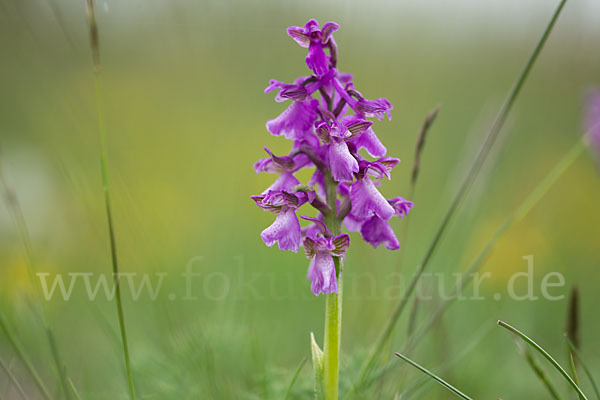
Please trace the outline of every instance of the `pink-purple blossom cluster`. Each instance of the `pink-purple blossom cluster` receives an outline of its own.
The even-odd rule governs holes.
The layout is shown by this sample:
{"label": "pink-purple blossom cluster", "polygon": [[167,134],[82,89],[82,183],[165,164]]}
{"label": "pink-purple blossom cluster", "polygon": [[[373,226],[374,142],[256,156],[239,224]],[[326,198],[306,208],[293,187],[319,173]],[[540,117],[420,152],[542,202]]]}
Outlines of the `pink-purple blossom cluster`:
{"label": "pink-purple blossom cluster", "polygon": [[[334,257],[343,257],[350,243],[349,235],[341,232],[342,225],[350,232],[360,232],[364,240],[376,248],[381,244],[392,250],[401,247],[389,223],[392,216],[404,217],[414,204],[400,197],[387,199],[377,190],[381,180],[390,178],[390,172],[399,162],[397,158],[386,157],[386,149],[372,129],[373,122],[367,118],[391,119],[392,104],[385,98],[367,100],[354,88],[352,75],[337,71],[337,47],[332,35],[340,26],[330,21],[320,28],[316,20],[309,20],[304,27],[289,27],[286,32],[301,46],[309,49],[305,60],[313,75],[299,77],[293,84],[272,80],[264,92],[276,91],[275,101],[291,103],[278,117],[267,122],[266,127],[272,135],[285,137],[294,143],[288,156],[276,156],[266,147],[268,157],[257,161],[254,166],[257,173],[266,172],[278,175],[274,183],[261,194],[251,197],[260,208],[276,214],[275,222],[260,234],[267,247],[277,243],[280,249],[297,252],[302,244],[307,257],[311,259],[308,276],[312,282],[311,291],[315,294],[337,292],[337,272]],[[298,216],[298,209],[307,203],[319,211],[316,218],[299,216],[310,224],[302,228]],[[295,175],[302,168],[315,168],[308,185],[302,185]],[[361,148],[374,160],[369,161],[360,153]]]}

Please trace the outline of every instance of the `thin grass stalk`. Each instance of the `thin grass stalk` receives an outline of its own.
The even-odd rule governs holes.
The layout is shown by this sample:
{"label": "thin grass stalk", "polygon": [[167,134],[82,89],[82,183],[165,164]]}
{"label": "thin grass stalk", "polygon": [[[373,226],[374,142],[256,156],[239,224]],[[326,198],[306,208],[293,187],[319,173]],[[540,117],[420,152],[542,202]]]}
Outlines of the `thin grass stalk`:
{"label": "thin grass stalk", "polygon": [[564,369],[553,357],[534,341],[516,328],[507,323],[500,320],[496,323],[502,327],[510,331],[515,334],[522,339],[539,353],[551,363],[554,367],[567,381],[575,390],[582,400],[587,400],[587,398],[580,388]]}
{"label": "thin grass stalk", "polygon": [[[568,355],[569,361],[569,362],[573,376],[573,379],[575,383],[579,386],[579,381],[574,359],[572,351],[571,353],[570,351]],[[580,400],[583,400],[583,398],[580,394],[579,396]]]}
{"label": "thin grass stalk", "polygon": [[395,355],[412,366],[429,376],[436,381],[441,385],[453,393],[457,396],[465,400],[473,400],[471,398],[438,376],[407,357],[397,352],[396,351]]}
{"label": "thin grass stalk", "polygon": [[[411,182],[409,190],[409,200],[413,200],[417,180],[419,175],[421,163],[421,157],[425,144],[428,132],[436,118],[441,107],[439,104],[437,107],[428,113],[421,129],[417,142],[415,152],[415,160],[411,176]],[[407,331],[409,337],[414,331],[419,305],[418,299],[414,298],[411,309]],[[406,236],[410,219],[409,218],[403,226],[403,230],[401,232],[403,238],[407,237]],[[402,264],[403,252],[400,256],[401,258],[399,264],[399,271]]]}
{"label": "thin grass stalk", "polygon": [[361,370],[359,377],[351,392],[354,393],[356,389],[360,387],[372,369],[376,360],[385,344],[388,340],[411,295],[416,287],[452,217],[476,178],[500,131],[533,66],[545,44],[567,0],[561,0],[554,12],[551,19],[508,95],[490,129],[476,157],[436,232],[430,245],[421,263],[418,267],[410,282],[405,294],[393,312]]}
{"label": "thin grass stalk", "polygon": [[288,400],[291,394],[293,387],[297,380],[303,368],[307,361],[307,357],[304,357],[296,369],[291,379],[286,391],[284,398],[284,400]]}
{"label": "thin grass stalk", "polygon": [[523,219],[548,191],[578,158],[583,153],[586,143],[586,135],[584,135],[558,162],[525,199],[521,204],[503,223],[491,237],[478,255],[463,274],[460,281],[454,287],[452,293],[434,312],[426,323],[419,328],[412,337],[409,337],[403,351],[405,353],[413,350],[416,345],[430,328],[439,320],[447,308],[458,296],[470,282],[475,274],[485,263],[498,242],[515,223]]}
{"label": "thin grass stalk", "polygon": [[[440,110],[441,106],[439,105],[428,112],[421,126],[415,147],[415,151],[414,162],[412,170],[407,199],[414,202],[417,181],[420,174],[421,164],[421,159],[429,132]],[[404,261],[405,254],[404,245],[408,234],[411,218],[411,214],[405,216],[399,236],[399,242],[403,245],[399,250],[397,271],[401,271]],[[412,307],[407,332],[411,333],[415,325],[418,306],[417,298],[415,300]],[[392,340],[388,340],[388,345],[391,346]]]}
{"label": "thin grass stalk", "polygon": [[33,307],[34,312],[39,318],[42,324],[51,352],[61,385],[63,393],[67,400],[71,399],[68,389],[64,367],[56,342],[54,333],[49,324],[46,311],[44,300],[40,291],[36,289],[35,278],[35,270],[34,263],[33,248],[29,231],[24,215],[16,194],[9,185],[0,165],[0,182],[3,188],[7,206],[12,216],[19,237],[23,247],[27,272],[31,287],[34,294],[35,300]]}
{"label": "thin grass stalk", "polygon": [[104,122],[104,108],[102,92],[102,80],[99,47],[99,42],[98,31],[95,17],[93,0],[86,0],[89,25],[90,29],[90,41],[93,63],[93,70],[98,126],[101,147],[100,150],[101,172],[108,229],[110,244],[112,269],[114,278],[116,303],[118,317],[129,390],[131,400],[135,400],[135,391],[132,372],[125,324],[125,320],[122,303],[122,297],[120,287],[119,270],[115,232],[112,214],[111,201],[109,185],[107,154],[106,133]]}
{"label": "thin grass stalk", "polygon": [[[482,328],[466,341],[467,345],[460,349],[459,353],[451,358],[446,360],[436,368],[436,373],[440,373],[445,371],[456,364],[460,360],[470,354],[492,330],[492,326],[483,325]],[[424,384],[430,381],[427,376],[423,376],[420,380],[415,383],[410,387],[402,392],[402,399],[407,399],[419,390],[423,391]]]}
{"label": "thin grass stalk", "polygon": [[570,350],[575,356],[579,362],[590,382],[594,390],[597,399],[600,400],[600,391],[592,374],[590,370],[587,366],[583,359],[582,359],[580,351],[576,348],[575,344],[571,341],[569,337],[565,337]]}
{"label": "thin grass stalk", "polygon": [[45,400],[50,400],[52,399],[38,372],[29,358],[25,353],[23,347],[17,339],[8,325],[2,312],[0,310],[0,327],[9,341],[14,350],[25,366],[39,390]]}
{"label": "thin grass stalk", "polygon": [[74,395],[76,400],[82,400],[82,399],[73,382],[69,377],[68,380],[70,387]]}
{"label": "thin grass stalk", "polygon": [[8,365],[7,366],[1,358],[0,359],[0,366],[5,372],[9,378],[14,387],[18,390],[17,391],[23,400],[28,400],[28,397],[24,391],[21,384],[20,384]]}
{"label": "thin grass stalk", "polygon": [[532,370],[535,374],[540,380],[550,393],[553,399],[558,400],[563,400],[552,382],[548,378],[548,377],[543,369],[535,359],[532,355],[528,348],[524,347],[523,344],[518,342],[518,344],[525,359]]}

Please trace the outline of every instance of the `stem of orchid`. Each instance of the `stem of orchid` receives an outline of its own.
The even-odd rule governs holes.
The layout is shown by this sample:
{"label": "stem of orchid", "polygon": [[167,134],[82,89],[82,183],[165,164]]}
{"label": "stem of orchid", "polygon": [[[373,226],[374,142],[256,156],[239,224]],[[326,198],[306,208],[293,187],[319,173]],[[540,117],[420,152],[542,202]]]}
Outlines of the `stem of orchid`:
{"label": "stem of orchid", "polygon": [[337,276],[337,281],[338,293],[326,294],[326,300],[325,323],[324,346],[324,369],[323,384],[325,400],[338,400],[339,374],[339,358],[341,339],[342,307],[342,293],[343,287],[341,266],[339,257],[334,257],[336,268],[339,272]]}
{"label": "stem of orchid", "polygon": [[[325,325],[323,351],[324,370],[323,379],[323,389],[326,400],[338,400],[339,382],[339,358],[341,343],[342,305],[343,281],[343,269],[341,257],[333,257],[337,276],[337,293],[326,294]],[[325,217],[326,224],[334,236],[340,234],[340,220],[336,214],[337,204],[337,184],[332,178],[328,177],[326,184],[327,199],[330,211]]]}

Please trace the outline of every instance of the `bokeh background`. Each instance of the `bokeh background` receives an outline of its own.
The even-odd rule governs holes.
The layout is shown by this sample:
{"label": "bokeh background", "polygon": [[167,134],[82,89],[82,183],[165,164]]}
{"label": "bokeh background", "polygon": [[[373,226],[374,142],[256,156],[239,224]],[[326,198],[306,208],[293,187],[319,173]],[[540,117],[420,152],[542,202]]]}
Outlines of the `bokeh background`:
{"label": "bokeh background", "polygon": [[[155,302],[144,295],[136,302],[126,290],[124,303],[135,381],[141,399],[279,399],[296,366],[309,352],[309,333],[322,337],[324,298],[310,295],[305,256],[265,247],[258,233],[273,220],[248,198],[268,187],[274,176],[255,174],[252,165],[269,147],[278,154],[287,153],[290,142],[267,134],[264,124],[284,109],[262,90],[272,78],[289,82],[306,73],[305,52],[284,34],[288,25],[302,25],[310,18],[338,21],[339,69],[354,74],[357,88],[368,98],[387,97],[394,105],[392,121],[376,122],[375,129],[391,155],[403,160],[381,190],[390,197],[407,194],[417,135],[426,113],[440,103],[442,108],[429,136],[402,253],[373,248],[354,237],[346,263],[342,380],[347,384],[399,300],[388,295],[395,271],[408,280],[421,258],[503,100],[554,10],[556,1],[302,1],[99,1],[95,2],[99,31],[110,173],[120,265],[124,272],[169,273]],[[111,273],[110,256],[100,174],[98,125],[84,0],[0,0],[0,161],[5,179],[16,193],[30,231],[36,271],[53,274],[73,272]],[[566,363],[564,332],[568,300],[516,301],[505,295],[510,275],[527,269],[523,256],[534,255],[536,295],[546,272],[562,272],[567,283],[551,293],[567,296],[573,284],[581,289],[581,348],[594,372],[600,368],[600,322],[597,315],[600,219],[598,169],[588,153],[573,165],[528,216],[504,237],[483,269],[493,274],[480,286],[484,301],[458,301],[411,356],[429,368],[452,362],[442,375],[474,398],[545,399],[548,395],[520,355],[510,334],[494,324],[500,318],[515,324]],[[491,234],[581,135],[582,102],[588,89],[600,83],[599,23],[600,5],[595,0],[569,0],[474,187],[450,227],[429,269],[444,276],[449,288],[453,272],[463,271]],[[127,395],[114,303],[101,298],[89,302],[80,283],[68,302],[56,295],[46,306],[68,374],[85,399],[126,399]],[[38,319],[31,311],[32,286],[27,275],[23,247],[7,206],[0,206],[0,299],[3,312],[52,391],[57,383],[47,343]],[[421,378],[415,371],[399,367],[363,398],[390,399]],[[0,357],[13,370],[32,400],[39,397],[23,365],[4,336],[0,336]],[[182,300],[186,287],[181,274],[194,259],[194,293],[198,300]],[[311,367],[302,371],[293,396],[310,399]],[[6,399],[20,398],[5,374],[0,372],[0,395]],[[400,350],[406,335],[406,318],[401,320],[390,350]],[[421,304],[420,322],[440,303],[435,298]],[[421,398],[444,399],[450,395],[433,386]],[[546,368],[561,390],[568,393],[557,375]],[[393,226],[399,233],[407,221],[397,220]],[[527,290],[523,279],[516,290]]]}

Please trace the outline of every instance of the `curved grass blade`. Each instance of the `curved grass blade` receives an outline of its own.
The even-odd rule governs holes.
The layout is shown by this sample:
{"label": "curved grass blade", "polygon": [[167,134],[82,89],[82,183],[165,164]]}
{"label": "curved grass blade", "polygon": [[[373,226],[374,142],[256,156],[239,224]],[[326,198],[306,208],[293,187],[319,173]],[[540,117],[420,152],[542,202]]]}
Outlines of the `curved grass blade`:
{"label": "curved grass blade", "polygon": [[433,373],[400,353],[396,352],[395,355],[411,365],[422,372],[428,375],[433,379],[450,391],[459,397],[465,400],[473,400],[471,398]]}
{"label": "curved grass blade", "polygon": [[[444,361],[441,365],[437,367],[435,372],[439,374],[449,369],[472,352],[483,340],[491,331],[493,326],[484,324],[479,330],[465,341],[466,345],[460,349],[460,352],[451,358]],[[402,399],[407,399],[419,392],[424,392],[428,389],[424,387],[426,383],[431,382],[427,376],[423,376],[423,377],[401,393]]]}
{"label": "curved grass blade", "polygon": [[116,305],[118,317],[129,391],[131,400],[135,400],[135,391],[130,359],[125,323],[119,277],[119,270],[116,243],[116,239],[112,215],[111,200],[109,187],[108,168],[106,144],[106,134],[104,124],[104,109],[102,93],[102,86],[98,31],[95,17],[93,0],[86,0],[90,37],[90,44],[92,55],[96,101],[96,107],[98,122],[98,129],[101,145],[100,155],[102,180],[110,243],[112,268],[114,277]]}
{"label": "curved grass blade", "polygon": [[518,336],[531,346],[549,361],[554,367],[568,382],[576,391],[581,399],[587,400],[587,398],[580,388],[575,382],[555,359],[533,340],[523,333],[516,328],[500,320],[496,323],[502,327],[510,331]]}
{"label": "curved grass blade", "polygon": [[476,178],[503,125],[531,70],[546,42],[567,0],[561,0],[554,12],[549,22],[508,95],[490,129],[476,157],[437,230],[429,247],[421,263],[412,278],[402,299],[393,312],[368,358],[365,362],[357,380],[350,393],[354,393],[361,388],[373,368],[378,356],[388,340],[398,320],[405,308],[421,277],[436,249],[452,217]]}
{"label": "curved grass blade", "polygon": [[550,393],[553,399],[557,400],[561,400],[561,396],[559,395],[557,390],[552,383],[548,378],[544,370],[535,359],[532,355],[528,348],[526,348],[520,341],[517,343],[524,357],[531,368],[538,378],[539,378]]}
{"label": "curved grass blade", "polygon": [[289,399],[292,389],[294,385],[297,380],[299,375],[307,361],[307,357],[304,357],[303,359],[298,366],[294,373],[286,391],[286,393],[284,399],[285,400]]}
{"label": "curved grass blade", "polygon": [[570,350],[575,356],[579,362],[590,382],[594,390],[597,399],[600,400],[600,392],[591,372],[585,363],[581,356],[581,354],[572,341],[569,337],[565,337]]}

